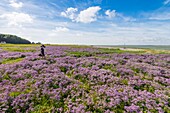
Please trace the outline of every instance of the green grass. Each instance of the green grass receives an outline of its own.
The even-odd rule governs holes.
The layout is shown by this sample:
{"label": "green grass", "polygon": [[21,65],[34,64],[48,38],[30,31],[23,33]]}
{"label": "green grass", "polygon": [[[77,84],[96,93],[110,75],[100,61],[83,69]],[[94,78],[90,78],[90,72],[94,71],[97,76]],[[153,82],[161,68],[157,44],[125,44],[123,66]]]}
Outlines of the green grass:
{"label": "green grass", "polygon": [[56,107],[53,100],[51,100],[48,96],[44,96],[40,99],[42,100],[35,101],[37,102],[37,106],[35,107],[34,111],[30,112],[33,113],[51,113],[52,111],[52,109]]}
{"label": "green grass", "polygon": [[121,50],[117,48],[117,49],[110,48],[112,49],[108,48],[100,48],[97,50],[101,51],[97,53],[107,54],[118,53],[128,53],[141,54],[146,52],[144,51],[135,51]]}
{"label": "green grass", "polygon": [[98,54],[106,54],[121,53],[127,53],[142,54],[146,52],[144,51],[127,51],[118,49],[114,49],[102,48],[98,48],[100,49],[96,49],[100,51],[93,52],[93,53],[85,51],[81,52],[83,51],[73,51],[75,52],[71,51],[66,51],[68,56],[81,57],[85,57],[96,56]]}
{"label": "green grass", "polygon": [[86,45],[78,45],[72,44],[74,45],[68,44],[46,44],[46,46],[61,46],[65,47],[78,48],[92,48],[94,46]]}
{"label": "green grass", "polygon": [[16,52],[35,52],[37,47],[41,46],[38,44],[0,44],[0,48],[5,51]]}
{"label": "green grass", "polygon": [[129,49],[122,50],[118,48],[96,48],[96,52],[95,50],[92,54],[92,52],[84,51],[66,51],[68,56],[72,56],[80,58],[78,57],[89,57],[93,56],[97,57],[98,54],[115,54],[113,53],[121,54],[125,53],[134,54],[170,54],[170,51],[156,50],[149,49],[133,50],[127,50]]}
{"label": "green grass", "polygon": [[25,58],[9,58],[7,59],[3,59],[1,63],[2,64],[13,64],[21,61]]}
{"label": "green grass", "polygon": [[146,49],[146,53],[155,54],[170,54],[170,50],[158,50],[154,49],[156,50],[152,49]]}
{"label": "green grass", "polygon": [[134,89],[137,90],[143,90],[141,91],[145,90],[149,92],[154,93],[155,92],[155,88],[152,86],[147,84],[143,84],[139,86],[134,86]]}
{"label": "green grass", "polygon": [[21,92],[11,92],[9,95],[9,96],[14,97],[16,97],[20,95],[21,94],[23,93]]}
{"label": "green grass", "polygon": [[36,47],[40,46],[40,44],[0,44],[0,47]]}
{"label": "green grass", "polygon": [[23,48],[15,47],[3,47],[3,50],[7,51],[16,52],[35,52],[37,50],[34,48],[25,48],[21,47]]}
{"label": "green grass", "polygon": [[80,57],[88,57],[93,56],[93,54],[89,52],[83,51],[85,52],[74,51],[76,52],[67,52],[68,57],[69,56]]}

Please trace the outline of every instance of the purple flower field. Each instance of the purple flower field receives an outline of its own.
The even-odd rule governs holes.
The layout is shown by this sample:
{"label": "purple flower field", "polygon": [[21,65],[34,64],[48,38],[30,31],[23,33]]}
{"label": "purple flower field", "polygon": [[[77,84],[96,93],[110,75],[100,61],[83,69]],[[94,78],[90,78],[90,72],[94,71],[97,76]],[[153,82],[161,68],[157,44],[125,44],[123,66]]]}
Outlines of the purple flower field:
{"label": "purple flower field", "polygon": [[[112,51],[108,49],[103,49],[88,47],[57,46],[47,46],[45,50],[46,54],[46,58],[39,57],[39,48],[34,52],[16,52],[0,50],[0,55],[2,60],[0,66],[0,113],[170,113],[170,54],[155,54],[133,53],[123,52],[119,50]],[[8,62],[12,60],[17,62],[14,63]]]}

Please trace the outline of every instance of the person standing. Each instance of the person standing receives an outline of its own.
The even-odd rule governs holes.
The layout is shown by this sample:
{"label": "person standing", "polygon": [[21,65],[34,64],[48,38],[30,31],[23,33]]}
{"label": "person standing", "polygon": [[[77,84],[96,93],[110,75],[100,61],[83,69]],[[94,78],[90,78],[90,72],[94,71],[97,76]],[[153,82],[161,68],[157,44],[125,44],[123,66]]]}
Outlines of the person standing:
{"label": "person standing", "polygon": [[45,56],[45,54],[44,50],[45,46],[43,44],[41,47],[41,56]]}

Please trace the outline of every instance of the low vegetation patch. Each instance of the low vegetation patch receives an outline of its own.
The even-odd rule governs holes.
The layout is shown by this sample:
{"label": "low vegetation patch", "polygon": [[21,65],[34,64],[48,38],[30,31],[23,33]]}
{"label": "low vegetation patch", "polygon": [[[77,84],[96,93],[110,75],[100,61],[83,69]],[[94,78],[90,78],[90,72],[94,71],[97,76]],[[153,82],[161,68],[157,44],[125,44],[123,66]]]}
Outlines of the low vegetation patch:
{"label": "low vegetation patch", "polygon": [[5,47],[2,49],[6,51],[17,52],[35,52],[37,50],[34,48],[25,48],[21,47],[23,48],[15,47]]}
{"label": "low vegetation patch", "polygon": [[2,64],[11,64],[19,62],[23,60],[25,58],[20,57],[18,58],[13,58],[3,59],[1,63]]}
{"label": "low vegetation patch", "polygon": [[88,57],[93,56],[93,54],[89,52],[83,51],[85,52],[74,51],[76,52],[67,52],[67,55],[77,57]]}

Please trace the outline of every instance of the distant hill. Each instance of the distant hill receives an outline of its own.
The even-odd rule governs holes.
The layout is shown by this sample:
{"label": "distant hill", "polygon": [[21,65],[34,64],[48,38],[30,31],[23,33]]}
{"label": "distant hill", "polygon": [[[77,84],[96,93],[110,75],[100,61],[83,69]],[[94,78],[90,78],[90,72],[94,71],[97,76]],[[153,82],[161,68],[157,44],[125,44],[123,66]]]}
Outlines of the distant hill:
{"label": "distant hill", "polygon": [[30,44],[32,43],[28,40],[22,38],[15,35],[4,34],[0,34],[0,43],[3,42],[14,44]]}

